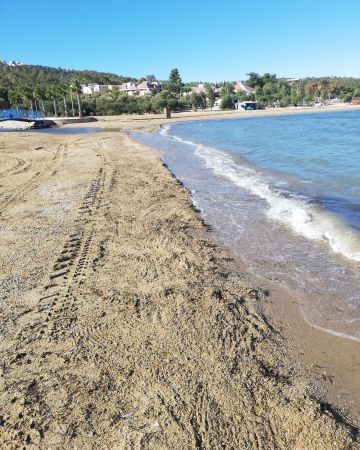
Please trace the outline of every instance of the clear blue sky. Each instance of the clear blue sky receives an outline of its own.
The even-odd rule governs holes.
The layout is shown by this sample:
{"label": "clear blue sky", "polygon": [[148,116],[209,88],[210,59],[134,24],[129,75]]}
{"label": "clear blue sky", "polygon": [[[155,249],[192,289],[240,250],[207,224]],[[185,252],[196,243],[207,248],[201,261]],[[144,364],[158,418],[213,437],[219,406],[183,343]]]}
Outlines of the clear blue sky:
{"label": "clear blue sky", "polygon": [[360,0],[260,0],[190,1],[152,0],[148,1],[84,0],[39,1],[19,0],[0,0],[0,60],[16,59],[26,63],[78,69],[91,69],[138,77],[153,73],[160,79],[166,79],[171,69],[177,66],[184,81],[217,81],[243,79],[248,71],[276,73],[280,76],[299,77],[310,75],[335,75],[360,77]]}

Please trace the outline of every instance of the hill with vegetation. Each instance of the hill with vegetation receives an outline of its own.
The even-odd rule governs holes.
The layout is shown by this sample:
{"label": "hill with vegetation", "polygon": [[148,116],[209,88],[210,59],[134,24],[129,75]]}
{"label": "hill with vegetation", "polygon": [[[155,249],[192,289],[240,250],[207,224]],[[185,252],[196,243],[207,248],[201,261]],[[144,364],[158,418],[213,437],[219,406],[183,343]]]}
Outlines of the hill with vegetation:
{"label": "hill with vegetation", "polygon": [[81,86],[93,83],[104,85],[117,85],[131,81],[137,83],[145,80],[154,81],[156,76],[152,75],[139,79],[132,77],[88,70],[72,70],[32,65],[9,66],[0,62],[0,109],[18,108],[42,111],[49,116],[100,115],[114,115],[126,113],[135,114],[159,112],[165,107],[169,107],[173,110],[195,109],[213,107],[217,96],[221,98],[221,108],[226,109],[233,109],[245,100],[255,100],[259,107],[273,106],[278,107],[311,105],[317,102],[332,102],[337,101],[350,102],[355,97],[360,97],[360,79],[335,77],[306,78],[292,82],[268,73],[261,75],[251,71],[245,83],[255,89],[251,94],[234,91],[235,82],[205,83],[203,92],[196,92],[192,89],[199,83],[183,83],[178,70],[173,68],[168,79],[161,81],[162,92],[140,96],[131,96],[117,89],[106,90],[83,96]]}

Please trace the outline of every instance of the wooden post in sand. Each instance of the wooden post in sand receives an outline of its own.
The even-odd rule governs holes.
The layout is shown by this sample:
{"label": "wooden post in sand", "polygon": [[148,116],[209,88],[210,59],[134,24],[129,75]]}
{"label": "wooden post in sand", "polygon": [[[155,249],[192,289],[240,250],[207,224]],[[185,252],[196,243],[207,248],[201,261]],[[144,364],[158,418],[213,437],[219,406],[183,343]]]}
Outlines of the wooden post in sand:
{"label": "wooden post in sand", "polygon": [[171,109],[169,107],[165,107],[164,110],[164,115],[166,119],[170,119],[171,117]]}

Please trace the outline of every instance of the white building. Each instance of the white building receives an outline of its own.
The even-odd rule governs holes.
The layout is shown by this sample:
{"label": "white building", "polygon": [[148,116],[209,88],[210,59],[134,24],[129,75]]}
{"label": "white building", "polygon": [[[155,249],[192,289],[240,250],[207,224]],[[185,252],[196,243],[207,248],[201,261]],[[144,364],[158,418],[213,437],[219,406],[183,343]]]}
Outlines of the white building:
{"label": "white building", "polygon": [[296,78],[288,78],[284,80],[287,84],[291,85],[299,83],[300,79]]}
{"label": "white building", "polygon": [[143,82],[137,85],[133,82],[127,82],[120,85],[101,85],[93,83],[86,85],[82,85],[82,93],[90,95],[97,92],[103,91],[107,91],[115,89],[123,92],[129,95],[134,96],[142,96],[148,94],[159,92],[161,91],[161,84],[158,82],[143,81]]}
{"label": "white building", "polygon": [[90,84],[81,86],[82,92],[84,94],[92,94],[96,92],[105,91],[114,89],[119,88],[119,85],[101,85],[94,83],[90,83]]}
{"label": "white building", "polygon": [[19,66],[23,66],[24,64],[24,63],[17,61],[12,60],[8,61],[4,60],[0,62],[2,62],[2,64],[13,67]]}
{"label": "white building", "polygon": [[99,91],[99,85],[94,83],[92,83],[88,85],[82,85],[81,87],[83,95],[84,94],[91,94],[95,92]]}

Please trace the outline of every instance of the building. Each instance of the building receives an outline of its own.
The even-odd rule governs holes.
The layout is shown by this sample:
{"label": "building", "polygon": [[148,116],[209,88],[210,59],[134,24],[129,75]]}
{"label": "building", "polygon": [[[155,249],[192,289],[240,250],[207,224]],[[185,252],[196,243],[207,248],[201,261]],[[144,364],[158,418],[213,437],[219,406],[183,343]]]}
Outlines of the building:
{"label": "building", "polygon": [[100,85],[93,83],[92,83],[88,85],[82,85],[81,87],[83,95],[84,94],[91,94],[99,91],[100,89]]}
{"label": "building", "polygon": [[191,92],[198,93],[196,94],[206,93],[206,89],[204,84],[203,83],[199,83],[201,84],[198,84],[198,86],[193,87]]}
{"label": "building", "polygon": [[86,85],[82,85],[82,93],[90,95],[97,92],[114,90],[118,90],[127,94],[131,96],[142,96],[148,94],[156,93],[161,91],[161,84],[158,82],[143,81],[143,82],[137,85],[133,82],[127,82],[120,85],[101,85],[93,83]]}
{"label": "building", "polygon": [[101,85],[94,83],[92,83],[88,85],[82,85],[81,87],[83,95],[84,94],[92,94],[96,92],[112,90],[113,89],[119,88],[119,85]]}
{"label": "building", "polygon": [[299,83],[300,79],[296,78],[288,78],[284,80],[287,84],[292,85]]}
{"label": "building", "polygon": [[238,81],[235,83],[234,90],[236,93],[240,92],[244,94],[245,95],[249,95],[255,92],[255,89],[251,87],[246,85],[241,81]]}
{"label": "building", "polygon": [[138,95],[137,85],[133,82],[125,82],[127,83],[123,83],[117,88],[122,92],[124,92],[131,96],[135,96]]}
{"label": "building", "polygon": [[161,91],[161,85],[158,81],[152,82],[146,80],[136,86],[137,92],[138,90],[138,95],[143,96],[143,95],[156,93]]}
{"label": "building", "polygon": [[17,61],[12,60],[8,61],[5,60],[1,61],[2,64],[13,67],[22,66],[24,65],[24,63]]}

